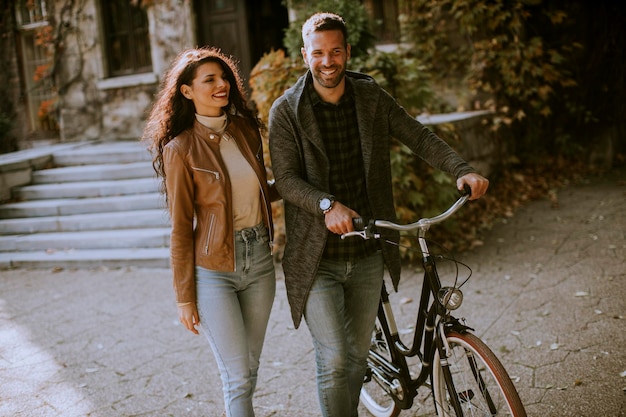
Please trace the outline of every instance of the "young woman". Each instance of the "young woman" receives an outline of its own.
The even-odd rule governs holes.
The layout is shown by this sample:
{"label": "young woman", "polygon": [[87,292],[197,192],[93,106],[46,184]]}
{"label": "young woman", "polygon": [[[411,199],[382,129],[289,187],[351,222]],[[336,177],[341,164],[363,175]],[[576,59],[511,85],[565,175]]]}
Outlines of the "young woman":
{"label": "young woman", "polygon": [[270,249],[273,231],[270,202],[279,197],[266,177],[259,121],[248,107],[241,78],[234,62],[215,48],[201,48],[182,51],[167,72],[147,123],[143,136],[153,155],[153,166],[162,183],[171,219],[171,263],[179,320],[189,331],[198,335],[198,326],[203,330],[213,350],[222,380],[226,413],[228,417],[254,417],[252,401],[263,342],[275,292],[275,271]]}

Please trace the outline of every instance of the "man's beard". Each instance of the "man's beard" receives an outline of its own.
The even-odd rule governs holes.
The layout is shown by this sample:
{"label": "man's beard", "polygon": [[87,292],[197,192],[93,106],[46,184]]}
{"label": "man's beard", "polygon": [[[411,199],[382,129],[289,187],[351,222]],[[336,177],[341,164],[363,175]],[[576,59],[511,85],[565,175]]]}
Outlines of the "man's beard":
{"label": "man's beard", "polygon": [[338,86],[344,78],[345,74],[345,68],[337,67],[333,68],[338,70],[331,78],[327,78],[324,74],[322,74],[321,70],[317,70],[313,73],[314,77],[321,86],[327,88],[334,88]]}

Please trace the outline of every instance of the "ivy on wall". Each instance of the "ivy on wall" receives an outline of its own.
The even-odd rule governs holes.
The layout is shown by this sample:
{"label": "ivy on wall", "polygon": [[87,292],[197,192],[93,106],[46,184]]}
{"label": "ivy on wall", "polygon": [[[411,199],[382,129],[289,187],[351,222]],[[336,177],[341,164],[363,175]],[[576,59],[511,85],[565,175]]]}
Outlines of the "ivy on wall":
{"label": "ivy on wall", "polygon": [[[6,98],[0,102],[0,153],[11,152],[17,150],[17,139],[13,133],[15,116],[15,110],[12,101],[6,99],[12,96],[9,89],[11,84],[8,80],[14,79],[12,62],[7,59],[12,54],[5,54],[5,58],[0,60],[0,79],[8,81],[0,83],[0,97]],[[14,38],[12,34],[14,29],[14,22],[12,10],[12,2],[7,0],[0,0],[0,43],[2,51],[8,51],[13,48]]]}
{"label": "ivy on wall", "polygon": [[582,131],[591,133],[595,126],[620,123],[616,116],[626,111],[624,101],[616,98],[624,92],[624,71],[626,67],[624,56],[624,12],[606,2],[521,0],[511,1],[465,0],[402,0],[405,39],[414,45],[414,54],[421,57],[429,72],[441,82],[452,79],[463,81],[472,94],[471,105],[477,109],[492,109],[496,115],[493,127],[502,131],[501,136],[509,138],[509,149],[513,154],[535,160],[545,154],[571,156],[587,153],[590,146]]}

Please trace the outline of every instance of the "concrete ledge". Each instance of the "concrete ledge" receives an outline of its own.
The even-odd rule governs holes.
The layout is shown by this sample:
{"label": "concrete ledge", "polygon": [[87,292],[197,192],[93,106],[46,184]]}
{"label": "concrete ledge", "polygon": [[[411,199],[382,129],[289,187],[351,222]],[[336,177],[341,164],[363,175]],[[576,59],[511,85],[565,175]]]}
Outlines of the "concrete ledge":
{"label": "concrete ledge", "polygon": [[447,123],[453,123],[469,119],[486,115],[493,113],[488,110],[482,110],[480,111],[472,111],[460,112],[441,114],[422,114],[416,118],[419,122],[425,125],[435,125]]}
{"label": "concrete ledge", "polygon": [[53,161],[53,153],[58,151],[85,145],[82,143],[72,143],[70,144],[57,144],[18,151],[5,154],[0,154],[0,203],[11,199],[11,190],[13,187],[31,184],[33,171],[44,168]]}
{"label": "concrete ledge", "polygon": [[461,142],[455,146],[457,152],[473,167],[483,175],[488,176],[496,169],[503,150],[499,148],[499,142],[495,140],[489,125],[483,122],[492,112],[488,110],[482,110],[480,111],[472,111],[443,114],[423,114],[415,118],[420,122],[429,127],[437,133],[437,125],[451,124],[461,141]]}
{"label": "concrete ledge", "polygon": [[0,154],[0,173],[9,172],[25,168],[40,169],[52,161],[53,153],[63,150],[79,147],[85,145],[85,143],[71,143],[69,144],[58,144],[22,150],[4,154]]}

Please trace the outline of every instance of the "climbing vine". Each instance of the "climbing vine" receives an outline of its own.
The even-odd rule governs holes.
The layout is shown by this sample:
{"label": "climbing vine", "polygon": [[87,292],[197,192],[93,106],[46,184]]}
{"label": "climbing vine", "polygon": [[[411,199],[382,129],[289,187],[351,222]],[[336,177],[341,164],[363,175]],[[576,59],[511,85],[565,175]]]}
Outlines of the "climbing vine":
{"label": "climbing vine", "polygon": [[[601,84],[611,84],[623,92],[624,78],[616,73],[625,69],[623,55],[623,36],[624,14],[614,7],[603,4],[592,5],[584,2],[526,0],[506,1],[464,0],[402,0],[405,40],[414,45],[413,53],[421,58],[429,73],[443,84],[453,80],[461,80],[468,91],[468,104],[474,109],[491,109],[494,113],[493,128],[501,131],[501,137],[509,137],[508,147],[513,154],[533,158],[546,154],[574,155],[585,151],[589,145],[579,131],[602,121],[614,123],[624,108],[623,100],[614,101]],[[595,71],[606,74],[606,79],[580,70],[602,59],[613,61],[613,65],[598,65]],[[589,85],[597,85],[596,94],[589,93]]]}

